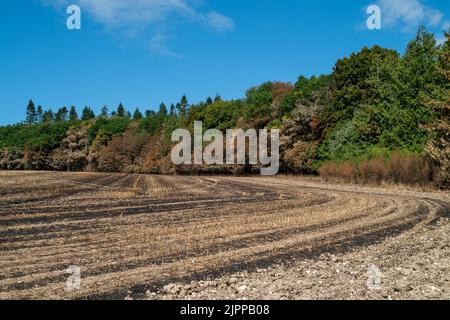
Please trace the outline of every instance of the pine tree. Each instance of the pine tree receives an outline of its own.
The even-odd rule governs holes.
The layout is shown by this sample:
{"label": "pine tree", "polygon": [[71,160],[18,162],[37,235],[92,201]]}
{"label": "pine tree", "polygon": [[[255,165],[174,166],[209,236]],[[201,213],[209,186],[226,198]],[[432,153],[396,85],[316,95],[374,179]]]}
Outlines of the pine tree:
{"label": "pine tree", "polygon": [[160,104],[159,113],[160,115],[165,116],[167,115],[167,108],[165,104],[163,103]]}
{"label": "pine tree", "polygon": [[206,104],[208,105],[212,105],[213,103],[213,101],[211,97],[208,97],[206,100]]}
{"label": "pine tree", "polygon": [[180,111],[180,115],[184,117],[186,116],[188,107],[188,100],[186,96],[187,95],[183,95],[180,101],[179,105],[180,105],[179,109]]}
{"label": "pine tree", "polygon": [[106,105],[102,107],[100,117],[105,118],[105,119],[109,117],[108,116],[109,111]]}
{"label": "pine tree", "polygon": [[52,122],[54,119],[54,115],[52,110],[50,109],[48,110],[43,113],[42,122],[47,123]]}
{"label": "pine tree", "polygon": [[87,106],[86,105],[82,112],[82,115],[81,120],[86,121],[90,120],[96,117],[92,109]]}
{"label": "pine tree", "polygon": [[217,102],[215,103],[222,101],[222,99],[220,95],[218,94],[216,94],[216,96],[214,100],[214,102]]}
{"label": "pine tree", "polygon": [[37,121],[38,123],[42,123],[43,121],[43,109],[41,105],[39,105],[37,109]]}
{"label": "pine tree", "polygon": [[78,116],[75,106],[71,106],[69,113],[69,120],[72,121],[76,121],[78,120]]}
{"label": "pine tree", "polygon": [[437,78],[436,72],[437,68],[438,51],[436,47],[436,40],[434,34],[430,33],[423,26],[418,29],[416,38],[408,44],[403,60],[403,64],[400,76],[401,83],[403,87],[401,97],[404,101],[405,107],[414,109],[416,114],[420,116],[422,111],[426,111],[426,107],[423,103],[424,97],[430,94],[430,88],[434,85]]}
{"label": "pine tree", "polygon": [[147,118],[151,118],[155,116],[155,112],[151,110],[146,110],[145,113],[145,117]]}
{"label": "pine tree", "polygon": [[30,98],[28,105],[27,104],[26,117],[26,123],[31,125],[36,123],[37,117],[35,106],[33,101]]}
{"label": "pine tree", "polygon": [[56,114],[55,117],[55,121],[59,122],[62,121],[66,121],[68,117],[68,111],[66,107],[65,106],[61,108],[60,108]]}
{"label": "pine tree", "polygon": [[117,109],[116,115],[120,117],[124,117],[126,116],[126,112],[124,107],[122,103],[120,103]]}
{"label": "pine tree", "polygon": [[172,103],[170,107],[170,116],[175,116],[176,114],[176,109],[174,104]]}
{"label": "pine tree", "polygon": [[137,107],[133,114],[133,120],[139,120],[143,118],[143,116],[139,109]]}

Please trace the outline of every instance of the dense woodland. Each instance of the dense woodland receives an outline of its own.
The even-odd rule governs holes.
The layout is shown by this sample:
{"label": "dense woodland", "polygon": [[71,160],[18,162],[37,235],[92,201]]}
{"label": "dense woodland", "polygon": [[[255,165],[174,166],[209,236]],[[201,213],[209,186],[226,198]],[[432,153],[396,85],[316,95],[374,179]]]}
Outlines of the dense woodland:
{"label": "dense woodland", "polygon": [[450,40],[447,32],[447,42],[438,46],[434,36],[421,27],[403,54],[377,46],[367,48],[337,61],[331,74],[308,78],[301,75],[295,84],[279,82],[268,82],[248,90],[244,98],[236,100],[223,100],[220,95],[192,105],[184,95],[178,103],[169,105],[162,103],[157,111],[128,110],[121,104],[112,111],[105,106],[97,116],[88,106],[80,112],[74,107],[63,107],[58,110],[45,109],[30,100],[26,109],[26,119],[23,123],[0,128],[0,169],[56,170],[153,173],[167,174],[180,173],[228,173],[241,174],[254,172],[251,166],[175,167],[170,160],[172,130],[183,127],[192,129],[194,121],[203,121],[204,128],[230,129],[235,128],[276,128],[281,130],[281,172],[319,174],[328,179],[342,179],[354,182],[433,183],[442,188],[450,188]]}

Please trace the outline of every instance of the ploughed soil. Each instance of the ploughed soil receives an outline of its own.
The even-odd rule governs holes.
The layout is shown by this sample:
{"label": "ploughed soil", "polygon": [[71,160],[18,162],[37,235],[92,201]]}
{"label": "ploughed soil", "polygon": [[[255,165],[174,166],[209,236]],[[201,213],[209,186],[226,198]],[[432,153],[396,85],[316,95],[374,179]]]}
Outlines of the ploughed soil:
{"label": "ploughed soil", "polygon": [[[191,177],[84,173],[18,172],[0,172],[0,299],[450,299],[450,192],[410,190],[390,187],[378,188],[332,184],[297,177]],[[79,287],[75,283],[73,270],[80,270]]]}

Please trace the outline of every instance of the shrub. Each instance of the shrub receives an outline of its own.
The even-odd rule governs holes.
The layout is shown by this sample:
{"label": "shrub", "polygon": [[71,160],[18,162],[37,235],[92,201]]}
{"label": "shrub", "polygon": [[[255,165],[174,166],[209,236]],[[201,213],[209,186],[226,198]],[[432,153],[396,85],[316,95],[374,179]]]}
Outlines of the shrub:
{"label": "shrub", "polygon": [[381,156],[376,156],[375,158],[361,161],[358,166],[358,176],[360,181],[364,183],[375,183],[379,184],[388,178],[388,175],[386,165],[386,160]]}
{"label": "shrub", "polygon": [[397,151],[386,157],[382,155],[376,155],[371,158],[363,159],[359,161],[350,161],[340,162],[329,161],[322,164],[318,171],[320,176],[327,181],[331,179],[348,182],[372,184],[380,184],[384,182],[412,185],[429,185],[432,181],[433,173],[430,165],[424,157],[409,153],[403,153]]}

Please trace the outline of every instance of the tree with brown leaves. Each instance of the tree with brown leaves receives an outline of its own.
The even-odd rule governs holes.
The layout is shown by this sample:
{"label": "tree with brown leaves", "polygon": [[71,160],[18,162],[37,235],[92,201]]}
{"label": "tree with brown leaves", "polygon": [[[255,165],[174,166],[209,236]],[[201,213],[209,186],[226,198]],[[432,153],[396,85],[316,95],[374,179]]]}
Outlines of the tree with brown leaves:
{"label": "tree with brown leaves", "polygon": [[440,188],[450,188],[450,31],[445,33],[446,41],[442,47],[439,63],[439,72],[442,77],[442,85],[434,91],[434,97],[427,101],[427,105],[434,110],[438,118],[430,125],[426,128],[433,134],[433,138],[428,144],[426,148],[427,155],[431,160],[434,166],[434,180]]}

